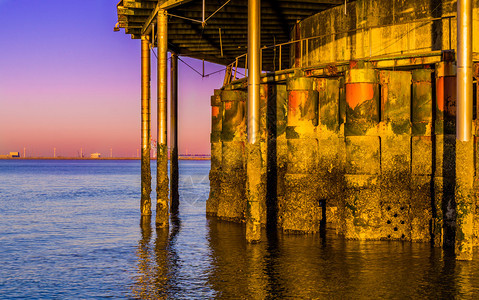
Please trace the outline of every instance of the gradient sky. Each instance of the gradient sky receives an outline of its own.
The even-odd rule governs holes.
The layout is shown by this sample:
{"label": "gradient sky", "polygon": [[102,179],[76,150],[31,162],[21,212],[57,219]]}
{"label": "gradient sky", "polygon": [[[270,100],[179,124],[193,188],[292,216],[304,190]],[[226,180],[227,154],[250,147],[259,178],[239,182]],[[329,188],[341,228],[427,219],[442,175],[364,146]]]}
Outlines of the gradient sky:
{"label": "gradient sky", "polygon": [[[140,41],[131,39],[124,31],[112,32],[117,21],[116,8],[117,0],[44,0],[40,1],[24,0],[0,0],[0,154],[17,151],[22,153],[25,146],[27,156],[52,156],[55,147],[57,156],[78,156],[81,147],[86,156],[95,151],[109,157],[111,147],[114,157],[135,156],[140,145]],[[224,72],[203,78],[179,61],[179,153],[209,153],[210,115],[210,98],[215,88],[221,88]],[[152,134],[156,138],[156,57],[152,55]],[[188,63],[201,71],[201,61],[182,57]],[[225,67],[206,63],[205,74]]]}

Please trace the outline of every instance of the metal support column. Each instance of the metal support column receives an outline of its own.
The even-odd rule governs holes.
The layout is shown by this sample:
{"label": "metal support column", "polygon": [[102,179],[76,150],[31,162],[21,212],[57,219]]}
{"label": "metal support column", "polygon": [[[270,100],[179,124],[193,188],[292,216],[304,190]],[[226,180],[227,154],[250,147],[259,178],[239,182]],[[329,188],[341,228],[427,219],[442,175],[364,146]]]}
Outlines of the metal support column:
{"label": "metal support column", "polygon": [[471,136],[472,128],[473,90],[472,61],[472,0],[457,0],[457,109],[456,116],[455,175],[456,186],[455,187],[455,250],[456,258],[462,260],[471,260],[473,256],[474,222],[474,211],[475,207],[474,202],[475,198],[474,193],[474,142]]}
{"label": "metal support column", "polygon": [[260,210],[261,192],[260,194],[261,172],[261,156],[259,136],[260,124],[260,71],[260,32],[261,4],[261,0],[248,0],[248,96],[247,105],[248,109],[247,124],[248,141],[247,174],[248,193],[247,198],[248,203],[247,207],[246,224],[246,238],[248,242],[258,242],[261,237]]}
{"label": "metal support column", "polygon": [[457,3],[457,104],[456,127],[456,138],[460,141],[469,141],[471,137],[472,119],[472,91],[473,87],[472,68],[472,0],[458,0]]}
{"label": "metal support column", "polygon": [[177,213],[179,204],[178,182],[179,180],[178,157],[178,54],[171,52],[170,84],[171,82],[170,101],[171,108],[170,117],[170,181],[170,209],[172,214]]}
{"label": "metal support column", "polygon": [[159,10],[157,18],[157,24],[158,60],[158,87],[157,112],[158,116],[157,123],[158,132],[157,141],[157,195],[156,222],[156,227],[165,227],[169,226],[168,192],[168,160],[167,137],[167,49],[167,12],[164,10]]}
{"label": "metal support column", "polygon": [[143,35],[141,38],[141,150],[142,148],[141,157],[141,199],[140,208],[142,216],[151,215],[151,200],[150,196],[151,192],[151,179],[150,156],[150,79],[150,44],[147,36]]}

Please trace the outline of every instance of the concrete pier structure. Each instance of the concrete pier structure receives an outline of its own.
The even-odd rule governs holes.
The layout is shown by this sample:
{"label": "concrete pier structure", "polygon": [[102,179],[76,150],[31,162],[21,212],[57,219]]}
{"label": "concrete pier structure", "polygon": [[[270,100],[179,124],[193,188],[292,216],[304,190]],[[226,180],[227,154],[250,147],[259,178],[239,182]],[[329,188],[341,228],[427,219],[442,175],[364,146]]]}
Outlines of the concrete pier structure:
{"label": "concrete pier structure", "polygon": [[[327,35],[314,39],[315,29],[324,26],[339,26],[329,29],[334,33],[346,28],[362,17],[369,18],[368,12],[378,9],[368,1],[356,1],[347,6],[348,17],[340,15],[344,8],[334,8],[298,23],[302,46],[294,48],[303,54],[294,56],[293,65],[304,67],[265,75],[261,80],[265,90],[272,85],[287,87],[287,123],[284,136],[287,143],[278,146],[282,135],[278,130],[275,142],[276,169],[280,168],[279,157],[284,153],[284,173],[276,177],[276,187],[278,228],[287,233],[318,232],[324,215],[328,225],[347,238],[365,240],[402,240],[433,243],[439,247],[454,247],[458,259],[471,259],[473,237],[477,230],[477,214],[471,209],[476,201],[473,195],[475,150],[473,143],[456,141],[456,57],[454,49],[433,49],[438,44],[454,46],[454,31],[436,35],[420,30],[417,22],[431,29],[438,25],[429,20],[417,20],[429,13],[427,9],[417,12],[417,16],[403,17],[401,24],[392,23],[388,16],[396,18],[399,11],[395,9],[387,13],[371,28],[359,30],[343,39],[344,34],[338,32],[335,39]],[[378,37],[386,44],[396,42],[402,54],[398,54],[377,44]],[[447,9],[453,9],[445,4],[439,21],[443,26],[452,21]],[[402,29],[417,37],[403,41],[396,36]],[[224,86],[227,91],[243,89],[239,80]],[[421,51],[418,39],[430,45],[431,52]],[[276,107],[280,107],[282,99],[277,95],[267,101],[277,101]],[[337,22],[321,25],[326,15]],[[282,126],[281,120],[276,119],[276,126]],[[388,32],[397,38],[384,36]],[[211,201],[223,201],[221,197]]]}
{"label": "concrete pier structure", "polygon": [[[438,247],[453,249],[458,259],[472,259],[473,248],[479,245],[478,178],[478,124],[477,85],[479,54],[479,0],[444,0],[420,2],[412,0],[379,1],[375,0],[338,1],[296,1],[278,0],[275,9],[265,4],[262,8],[258,76],[257,50],[247,33],[255,24],[247,16],[255,1],[209,8],[198,1],[184,1],[171,8],[174,15],[182,17],[171,22],[170,51],[227,65],[223,88],[215,90],[211,100],[212,109],[210,195],[206,205],[208,214],[224,220],[246,223],[245,239],[259,242],[259,227],[270,225],[285,233],[316,233],[325,225],[348,239],[371,240],[398,240],[431,243]],[[134,1],[150,8],[149,12],[161,11],[170,1],[149,6],[146,1]],[[126,23],[124,27],[138,39],[144,32]],[[248,65],[248,77],[237,79],[237,70]],[[198,42],[191,42],[200,33],[207,38]],[[204,17],[205,10],[212,12],[211,19]],[[158,191],[165,192],[158,181]]]}

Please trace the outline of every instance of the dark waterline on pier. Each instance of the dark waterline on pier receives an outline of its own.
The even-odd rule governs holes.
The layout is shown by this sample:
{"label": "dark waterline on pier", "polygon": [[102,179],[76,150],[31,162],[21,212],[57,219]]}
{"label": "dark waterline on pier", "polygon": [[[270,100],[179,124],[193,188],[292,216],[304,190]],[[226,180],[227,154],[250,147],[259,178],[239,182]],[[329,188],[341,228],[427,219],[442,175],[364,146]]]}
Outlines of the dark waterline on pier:
{"label": "dark waterline on pier", "polygon": [[28,161],[0,161],[0,298],[96,298],[103,297],[126,298],[267,298],[290,297],[315,298],[479,298],[479,257],[470,262],[456,261],[443,255],[441,250],[427,244],[382,241],[372,242],[345,241],[329,231],[325,238],[315,235],[266,235],[262,243],[254,245],[245,244],[244,225],[218,221],[205,217],[205,202],[208,195],[210,161],[180,161],[180,215],[172,221],[169,232],[146,225],[141,226],[139,211],[139,161]]}

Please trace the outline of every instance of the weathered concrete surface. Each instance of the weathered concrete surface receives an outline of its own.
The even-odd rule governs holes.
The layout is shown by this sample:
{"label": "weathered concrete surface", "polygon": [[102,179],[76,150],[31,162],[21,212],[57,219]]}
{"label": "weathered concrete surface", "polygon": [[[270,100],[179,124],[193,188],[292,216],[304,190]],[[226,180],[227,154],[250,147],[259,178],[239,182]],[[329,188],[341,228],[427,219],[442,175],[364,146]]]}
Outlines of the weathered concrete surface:
{"label": "weathered concrete surface", "polygon": [[318,185],[317,159],[318,155],[318,143],[316,129],[318,122],[318,91],[314,89],[314,79],[305,77],[296,77],[286,81],[288,95],[288,109],[286,133],[288,154],[286,168],[284,196],[282,200],[280,215],[282,216],[282,229],[286,232],[318,232],[321,216],[321,209],[317,193]]}
{"label": "weathered concrete surface", "polygon": [[364,62],[353,62],[350,63],[351,68],[346,75],[346,113],[345,136],[356,136],[371,135],[368,130],[375,130],[379,120],[379,94],[378,75],[376,70],[372,68],[371,64]]}
{"label": "weathered concrete surface", "polygon": [[[383,239],[399,239],[412,240],[412,219],[419,221],[419,217],[422,217],[421,210],[411,205],[411,168],[411,121],[411,86],[412,76],[410,72],[404,71],[380,71],[379,75],[381,86],[381,117],[382,121],[379,127],[379,132],[381,143],[381,205],[383,228]],[[416,236],[414,240],[427,240],[427,236],[421,237]],[[424,227],[423,223],[419,227]]]}
{"label": "weathered concrete surface", "polygon": [[432,219],[435,215],[435,211],[432,206],[433,192],[433,184],[432,177],[434,173],[433,162],[433,136],[432,138],[433,119],[432,78],[433,74],[431,70],[424,69],[412,70],[411,120],[412,121],[411,140],[411,196],[410,200],[411,206],[411,240],[426,242],[431,240]]}
{"label": "weathered concrete surface", "polygon": [[345,76],[346,104],[346,120],[344,132],[345,138],[346,161],[345,166],[345,183],[346,187],[342,209],[344,235],[348,238],[355,239],[378,239],[382,237],[380,230],[381,226],[381,209],[380,176],[381,168],[380,151],[381,141],[378,135],[379,109],[379,89],[377,72],[369,63],[359,62],[351,62],[350,69]]}
{"label": "weathered concrete surface", "polygon": [[222,117],[221,90],[215,90],[214,94],[211,98],[212,116],[212,124],[210,141],[211,143],[211,166],[209,175],[210,185],[210,193],[206,205],[206,215],[216,216],[218,209],[218,202],[221,197],[220,190],[221,180],[220,182],[221,175],[222,153],[221,133],[222,129]]}
{"label": "weathered concrete surface", "polygon": [[261,204],[265,202],[264,181],[262,178],[263,161],[261,155],[260,141],[254,144],[246,143],[247,157],[246,170],[247,168],[246,193],[247,198],[246,217],[246,238],[248,242],[258,242],[261,238]]}
{"label": "weathered concrete surface", "polygon": [[[456,49],[456,19],[445,18],[432,21],[431,18],[447,17],[456,16],[456,0],[429,1],[403,0],[380,1],[372,0],[358,0],[347,3],[346,15],[343,5],[316,14],[299,22],[299,38],[318,37],[309,40],[307,47],[308,51],[299,63],[304,67],[317,65],[323,63],[354,60],[383,55],[404,55],[421,53],[427,51]],[[479,0],[473,0],[473,52],[479,52],[479,22]],[[293,57],[295,57],[295,50],[293,46]],[[291,32],[297,32],[294,27]]]}
{"label": "weathered concrete surface", "polygon": [[152,181],[150,162],[150,147],[146,147],[142,149],[141,164],[141,202],[140,207],[141,211],[141,215],[151,215],[151,197],[150,197],[152,189],[151,186],[151,179]]}
{"label": "weathered concrete surface", "polygon": [[380,206],[380,193],[378,176],[374,175],[349,175],[348,173],[345,177],[345,189],[344,204],[345,208],[343,213],[344,231],[342,233],[346,238],[366,240],[367,239],[379,239],[383,236],[380,230],[382,224]]}
{"label": "weathered concrete surface", "polygon": [[344,186],[344,164],[340,157],[341,150],[344,146],[344,137],[341,131],[341,126],[344,121],[340,115],[340,103],[345,102],[344,95],[344,82],[341,78],[338,77],[334,78],[318,78],[315,82],[319,100],[319,120],[317,130],[318,147],[317,170],[317,198],[326,202],[326,220],[328,227],[338,229],[338,209],[339,203],[342,198],[342,193]]}
{"label": "weathered concrete surface", "polygon": [[456,227],[455,238],[455,253],[457,258],[461,260],[471,260],[473,255],[474,216],[474,209],[475,200],[473,196],[474,172],[474,141],[473,140],[466,142],[456,141],[456,151],[455,155],[456,163],[456,185],[455,190],[456,218],[455,223]]}
{"label": "weathered concrete surface", "polygon": [[246,107],[245,103],[247,94],[243,91],[237,90],[223,90],[221,94],[222,108],[223,112],[222,119],[222,129],[221,133],[222,149],[220,188],[220,198],[218,204],[217,216],[222,219],[226,220],[243,222],[245,217],[246,205],[246,157],[245,153],[246,131]]}
{"label": "weathered concrete surface", "polygon": [[[279,212],[284,211],[285,181],[285,176],[287,167],[288,153],[286,133],[288,105],[288,98],[286,85],[276,85],[276,92],[275,103],[269,101],[268,119],[269,123],[268,148],[269,158],[268,162],[267,189],[267,201],[276,200],[276,203],[269,203],[271,208],[275,211],[276,219],[274,215],[272,217],[278,228],[282,228],[283,220],[283,214]],[[271,196],[276,196],[276,198],[271,198]]]}
{"label": "weathered concrete surface", "polygon": [[168,199],[169,191],[168,168],[168,161],[167,144],[158,144],[157,151],[157,189],[156,187],[157,194],[156,217],[156,227],[169,227],[169,197]]}

